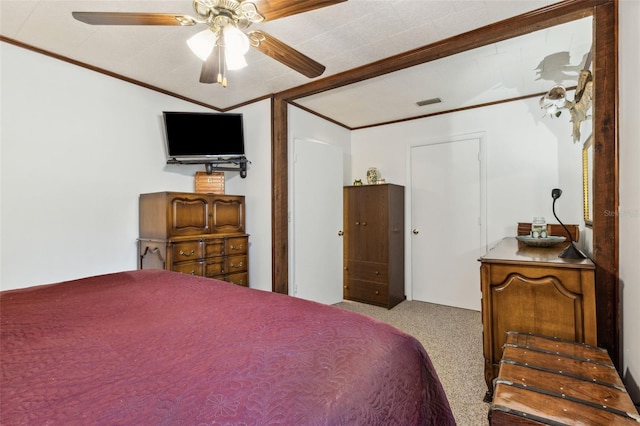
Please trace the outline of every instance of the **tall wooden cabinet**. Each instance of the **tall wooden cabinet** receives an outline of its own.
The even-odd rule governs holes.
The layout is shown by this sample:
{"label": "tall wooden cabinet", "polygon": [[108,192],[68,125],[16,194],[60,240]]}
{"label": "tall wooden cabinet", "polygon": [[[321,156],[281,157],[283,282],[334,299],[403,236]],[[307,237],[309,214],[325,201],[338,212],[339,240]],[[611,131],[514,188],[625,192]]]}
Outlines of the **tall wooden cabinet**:
{"label": "tall wooden cabinet", "polygon": [[344,298],[385,307],[390,309],[405,299],[404,286],[404,187],[392,184],[382,184],[378,185],[354,186],[345,187],[343,192],[344,210],[344,270],[343,274]]}
{"label": "tall wooden cabinet", "polygon": [[174,192],[158,192],[160,193],[141,194],[139,200],[139,269],[164,269],[223,280],[244,286],[249,286],[248,273],[248,236],[245,232],[245,196],[233,195],[201,194]]}
{"label": "tall wooden cabinet", "polygon": [[488,390],[485,400],[490,400],[493,379],[497,378],[507,331],[544,335],[595,346],[597,343],[594,264],[590,259],[566,259],[557,257],[565,245],[546,248],[525,246],[514,238],[506,238],[481,258],[481,283],[482,301],[483,347],[485,362],[485,378]]}

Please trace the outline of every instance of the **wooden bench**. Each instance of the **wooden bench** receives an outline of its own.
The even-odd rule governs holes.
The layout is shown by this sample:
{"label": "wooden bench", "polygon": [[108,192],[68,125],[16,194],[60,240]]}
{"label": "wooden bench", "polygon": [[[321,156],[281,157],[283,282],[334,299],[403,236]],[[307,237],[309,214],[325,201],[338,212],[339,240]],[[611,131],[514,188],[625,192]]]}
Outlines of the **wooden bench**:
{"label": "wooden bench", "polygon": [[550,337],[508,331],[498,376],[494,381],[494,394],[489,413],[490,426],[517,425],[640,425],[640,417],[606,351],[600,348]]}

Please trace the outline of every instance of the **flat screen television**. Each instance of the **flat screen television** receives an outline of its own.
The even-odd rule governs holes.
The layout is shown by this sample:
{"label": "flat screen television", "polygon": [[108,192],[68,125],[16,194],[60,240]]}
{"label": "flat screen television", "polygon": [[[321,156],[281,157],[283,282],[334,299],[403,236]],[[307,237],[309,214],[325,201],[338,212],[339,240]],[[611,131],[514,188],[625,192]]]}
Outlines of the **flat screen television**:
{"label": "flat screen television", "polygon": [[166,141],[168,157],[178,159],[209,159],[245,156],[244,143],[243,120],[242,114],[232,113],[171,112],[164,111],[163,115],[166,135]]}

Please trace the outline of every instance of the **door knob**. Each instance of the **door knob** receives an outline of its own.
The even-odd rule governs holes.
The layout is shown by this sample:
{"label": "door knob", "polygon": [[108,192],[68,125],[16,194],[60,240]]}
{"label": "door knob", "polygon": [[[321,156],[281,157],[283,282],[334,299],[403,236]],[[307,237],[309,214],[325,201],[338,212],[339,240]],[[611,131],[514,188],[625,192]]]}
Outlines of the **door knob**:
{"label": "door knob", "polygon": [[417,235],[419,233],[419,229],[418,228],[414,228],[412,231],[413,234]]}

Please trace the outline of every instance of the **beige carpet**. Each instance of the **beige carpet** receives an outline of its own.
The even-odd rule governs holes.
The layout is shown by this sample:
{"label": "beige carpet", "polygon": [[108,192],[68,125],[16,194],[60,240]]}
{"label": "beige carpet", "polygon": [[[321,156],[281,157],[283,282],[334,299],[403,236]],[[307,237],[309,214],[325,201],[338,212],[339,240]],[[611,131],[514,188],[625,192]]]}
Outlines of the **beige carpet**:
{"label": "beige carpet", "polygon": [[335,306],[370,316],[390,324],[414,336],[423,344],[435,367],[447,395],[458,426],[488,426],[487,415],[489,406],[482,401],[486,391],[483,370],[482,333],[481,312],[415,301],[405,301],[390,310],[357,302],[344,301]]}

